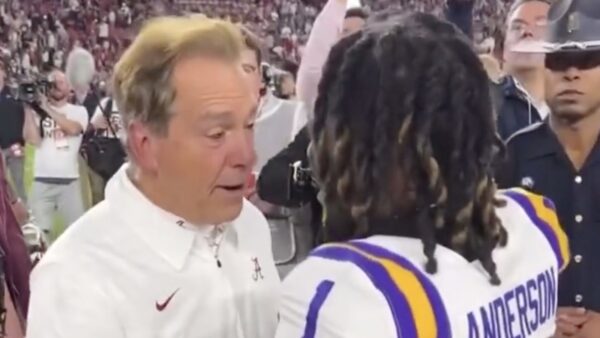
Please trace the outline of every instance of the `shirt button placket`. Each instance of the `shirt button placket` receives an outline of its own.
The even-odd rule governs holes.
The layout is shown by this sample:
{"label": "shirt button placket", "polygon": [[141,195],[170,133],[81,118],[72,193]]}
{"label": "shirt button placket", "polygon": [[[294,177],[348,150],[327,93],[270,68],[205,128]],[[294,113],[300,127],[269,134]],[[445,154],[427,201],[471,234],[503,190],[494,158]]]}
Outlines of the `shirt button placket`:
{"label": "shirt button placket", "polygon": [[[573,238],[571,238],[571,242],[579,242],[583,233],[583,223],[585,219],[584,215],[582,214],[583,202],[581,199],[584,194],[583,188],[584,188],[583,184],[584,178],[580,175],[576,175],[573,180],[573,208],[575,225],[573,230]],[[585,270],[581,263],[583,258],[581,254],[577,254],[573,256],[573,261],[576,263],[574,268],[576,271],[577,281],[575,285],[574,295],[574,299],[577,306],[581,306],[583,301],[584,281],[586,277]],[[581,250],[579,248],[575,250]]]}

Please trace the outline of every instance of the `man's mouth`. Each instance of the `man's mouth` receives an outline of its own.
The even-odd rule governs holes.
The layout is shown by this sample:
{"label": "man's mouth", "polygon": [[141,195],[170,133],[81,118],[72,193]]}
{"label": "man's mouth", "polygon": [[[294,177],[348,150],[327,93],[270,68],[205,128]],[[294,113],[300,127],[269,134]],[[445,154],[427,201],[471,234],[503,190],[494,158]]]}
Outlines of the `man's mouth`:
{"label": "man's mouth", "polygon": [[230,192],[236,192],[244,189],[246,185],[242,184],[237,184],[239,185],[221,185],[216,187]]}
{"label": "man's mouth", "polygon": [[558,96],[574,96],[583,95],[583,93],[577,90],[564,90],[559,93]]}

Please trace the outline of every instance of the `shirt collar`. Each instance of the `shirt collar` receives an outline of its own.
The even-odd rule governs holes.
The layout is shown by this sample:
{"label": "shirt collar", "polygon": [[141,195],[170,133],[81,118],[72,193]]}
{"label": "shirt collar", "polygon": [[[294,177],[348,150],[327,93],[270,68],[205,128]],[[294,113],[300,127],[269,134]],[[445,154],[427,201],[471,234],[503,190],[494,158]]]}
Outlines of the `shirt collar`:
{"label": "shirt collar", "polygon": [[[564,148],[551,128],[548,119],[539,125],[533,126],[532,127],[539,136],[535,140],[528,153],[527,159],[533,159],[541,157],[556,155],[567,157]],[[586,161],[585,166],[594,165],[600,162],[600,137],[596,142]]]}
{"label": "shirt collar", "polygon": [[561,151],[561,146],[556,136],[551,129],[549,125],[549,121],[547,120],[539,124],[533,125],[522,131],[525,132],[529,132],[529,129],[534,129],[530,132],[536,133],[537,137],[535,139],[534,144],[527,153],[529,159],[532,159],[545,156],[557,154]]}
{"label": "shirt collar", "polygon": [[197,235],[205,230],[194,231],[187,225],[185,220],[161,208],[150,201],[133,183],[127,173],[129,165],[125,163],[108,183],[106,189],[106,200],[110,207],[111,211],[118,215],[131,229],[159,255],[178,270],[182,269],[195,242]]}

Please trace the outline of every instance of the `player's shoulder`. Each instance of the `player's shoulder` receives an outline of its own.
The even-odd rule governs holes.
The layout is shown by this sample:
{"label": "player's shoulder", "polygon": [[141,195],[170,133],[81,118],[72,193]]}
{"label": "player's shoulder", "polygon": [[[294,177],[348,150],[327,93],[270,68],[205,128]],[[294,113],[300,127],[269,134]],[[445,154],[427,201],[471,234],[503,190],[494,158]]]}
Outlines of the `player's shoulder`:
{"label": "player's shoulder", "polygon": [[506,205],[497,209],[499,216],[508,232],[515,232],[525,227],[529,227],[541,233],[550,246],[557,259],[558,266],[561,270],[568,264],[570,257],[570,253],[568,239],[560,224],[554,203],[549,198],[533,193],[521,188],[514,188],[512,189],[502,190],[498,192],[500,199],[505,201]]}
{"label": "player's shoulder", "polygon": [[319,252],[330,247],[326,245],[316,249],[314,253],[293,269],[283,282],[283,290],[281,300],[280,323],[277,337],[306,336],[307,331],[312,333],[311,337],[344,337],[353,338],[373,336],[382,337],[395,337],[393,319],[384,295],[373,285],[369,275],[351,262],[331,260],[320,256]]}
{"label": "player's shoulder", "polygon": [[523,210],[528,216],[533,218],[543,216],[548,219],[557,219],[557,214],[555,205],[552,200],[544,196],[527,190],[522,188],[511,188],[497,191],[497,197],[506,202],[506,206],[501,207],[513,211],[517,208]]}
{"label": "player's shoulder", "polygon": [[543,223],[543,224],[560,227],[556,210],[554,203],[548,198],[521,188],[511,188],[497,191],[497,197],[505,203],[496,210],[501,216],[506,215],[510,216],[512,222],[524,223],[538,226]]}
{"label": "player's shoulder", "polygon": [[[435,328],[439,332],[448,333],[450,329],[450,322],[440,294],[434,282],[428,277],[418,261],[401,244],[416,244],[420,241],[416,239],[389,238],[389,240],[379,236],[350,242],[326,244],[313,251],[307,260],[289,275],[284,282],[284,304],[299,303],[303,297],[319,300],[319,295],[330,288],[330,293],[326,298],[321,315],[332,326],[351,330],[336,333],[335,337],[361,337],[374,336],[381,337],[414,336],[416,326]],[[418,311],[412,304],[420,304]],[[310,301],[308,307],[315,302]]]}

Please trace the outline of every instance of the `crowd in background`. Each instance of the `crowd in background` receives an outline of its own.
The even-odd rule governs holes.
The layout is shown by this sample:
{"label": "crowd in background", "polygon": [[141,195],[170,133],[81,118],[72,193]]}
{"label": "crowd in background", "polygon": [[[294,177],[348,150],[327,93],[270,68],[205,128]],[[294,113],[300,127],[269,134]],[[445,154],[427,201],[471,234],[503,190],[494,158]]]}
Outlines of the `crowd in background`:
{"label": "crowd in background", "polygon": [[[0,3],[0,37],[2,53],[9,58],[12,77],[9,81],[13,86],[24,79],[31,80],[51,69],[63,67],[68,51],[74,46],[81,46],[91,51],[95,57],[98,74],[98,82],[105,82],[110,76],[110,72],[119,56],[146,19],[161,14],[201,13],[210,17],[218,17],[244,24],[261,38],[272,62],[281,68],[294,71],[301,59],[303,46],[306,42],[314,21],[323,4],[323,0],[203,0],[138,1],[134,0],[29,0],[23,1],[5,0]],[[476,1],[474,13],[474,37],[478,43],[495,35],[504,20],[507,0],[495,1]],[[363,4],[367,10],[376,11],[385,8],[398,7],[441,14],[447,0],[364,0]]]}

